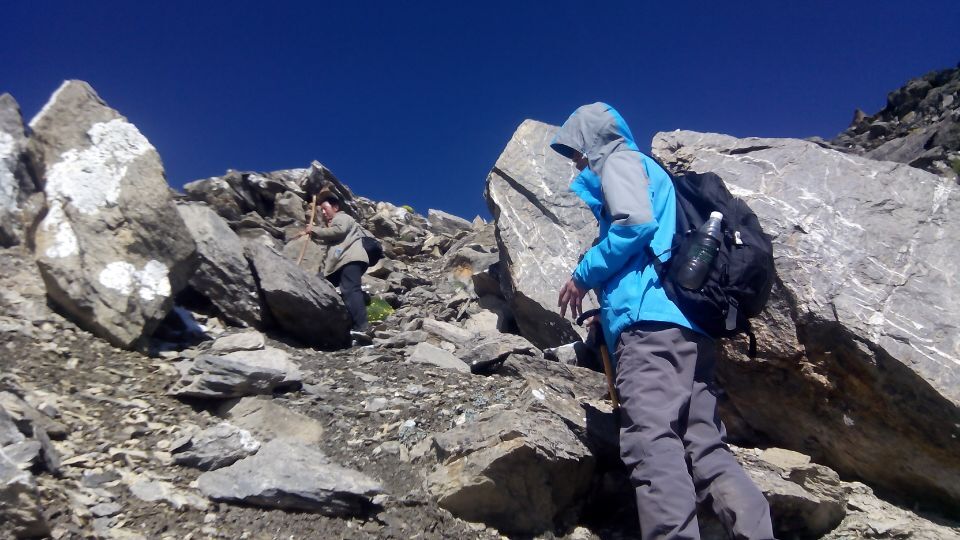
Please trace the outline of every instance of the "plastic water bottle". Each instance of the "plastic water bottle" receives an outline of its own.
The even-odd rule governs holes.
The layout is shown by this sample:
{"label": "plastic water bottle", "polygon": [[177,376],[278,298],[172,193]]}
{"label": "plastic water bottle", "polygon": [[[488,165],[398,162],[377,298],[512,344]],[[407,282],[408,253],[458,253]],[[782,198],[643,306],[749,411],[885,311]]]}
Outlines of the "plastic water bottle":
{"label": "plastic water bottle", "polygon": [[697,231],[691,244],[676,268],[675,280],[680,286],[690,290],[696,290],[701,287],[719,250],[722,234],[721,229],[722,213],[716,211],[711,213],[709,218]]}

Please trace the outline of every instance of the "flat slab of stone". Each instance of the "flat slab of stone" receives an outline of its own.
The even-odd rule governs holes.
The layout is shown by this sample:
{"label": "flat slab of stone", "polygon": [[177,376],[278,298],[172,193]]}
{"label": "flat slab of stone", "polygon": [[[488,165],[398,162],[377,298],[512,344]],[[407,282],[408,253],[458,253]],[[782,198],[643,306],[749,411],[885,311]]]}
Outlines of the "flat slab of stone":
{"label": "flat slab of stone", "polygon": [[247,397],[235,402],[227,402],[216,412],[235,426],[251,432],[262,441],[281,439],[297,441],[307,445],[318,445],[322,441],[324,432],[323,424],[318,420],[291,410],[265,397]]}
{"label": "flat slab of stone", "polygon": [[384,492],[380,483],[360,472],[332,463],[326,455],[313,447],[297,442],[279,439],[264,444],[257,454],[224,468],[202,474],[198,480],[199,489],[212,500],[236,502],[263,507],[314,512],[332,516],[362,515],[372,507],[372,498]]}
{"label": "flat slab of stone", "polygon": [[267,347],[262,350],[232,352],[222,355],[203,354],[196,357],[188,366],[177,387],[171,393],[176,396],[206,398],[228,398],[262,394],[270,394],[279,389],[297,386],[302,383],[302,375],[296,363],[290,359],[286,352],[272,347]]}
{"label": "flat slab of stone", "polygon": [[470,373],[469,366],[462,360],[448,351],[427,343],[419,343],[413,347],[406,360],[411,363],[427,364],[446,369],[450,369],[464,373]]}
{"label": "flat slab of stone", "polygon": [[260,442],[248,431],[237,427],[227,422],[223,422],[194,435],[191,439],[187,447],[174,454],[174,461],[179,464],[204,470],[214,470],[231,464],[256,452],[260,447]]}

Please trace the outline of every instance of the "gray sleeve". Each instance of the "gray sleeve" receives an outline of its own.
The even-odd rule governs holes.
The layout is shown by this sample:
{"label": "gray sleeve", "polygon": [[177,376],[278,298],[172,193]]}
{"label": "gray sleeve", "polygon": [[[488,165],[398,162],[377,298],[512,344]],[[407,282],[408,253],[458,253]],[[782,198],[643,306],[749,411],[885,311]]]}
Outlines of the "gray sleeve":
{"label": "gray sleeve", "polygon": [[632,226],[654,222],[648,178],[639,154],[634,152],[622,151],[613,153],[605,162],[601,176],[601,182],[605,206],[610,215],[613,225]]}
{"label": "gray sleeve", "polygon": [[347,214],[338,213],[331,222],[329,226],[312,229],[312,235],[317,239],[325,243],[337,243],[345,239],[355,221]]}

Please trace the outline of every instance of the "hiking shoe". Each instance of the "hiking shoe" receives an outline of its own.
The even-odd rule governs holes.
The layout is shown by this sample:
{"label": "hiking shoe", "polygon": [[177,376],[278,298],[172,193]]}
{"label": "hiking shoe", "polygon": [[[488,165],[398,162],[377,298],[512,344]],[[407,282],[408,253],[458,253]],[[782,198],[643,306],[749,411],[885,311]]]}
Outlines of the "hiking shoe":
{"label": "hiking shoe", "polygon": [[351,330],[350,335],[353,341],[353,346],[358,346],[369,345],[373,343],[373,338],[369,333],[356,330]]}

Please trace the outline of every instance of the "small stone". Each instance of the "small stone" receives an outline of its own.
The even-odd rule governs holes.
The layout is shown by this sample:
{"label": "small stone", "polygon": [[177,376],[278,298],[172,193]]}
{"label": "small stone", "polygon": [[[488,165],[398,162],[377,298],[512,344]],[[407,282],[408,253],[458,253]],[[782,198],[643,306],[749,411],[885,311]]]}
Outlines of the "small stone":
{"label": "small stone", "polygon": [[102,503],[90,508],[91,514],[99,518],[113,516],[121,512],[122,508],[119,504],[111,502],[106,503]]}

